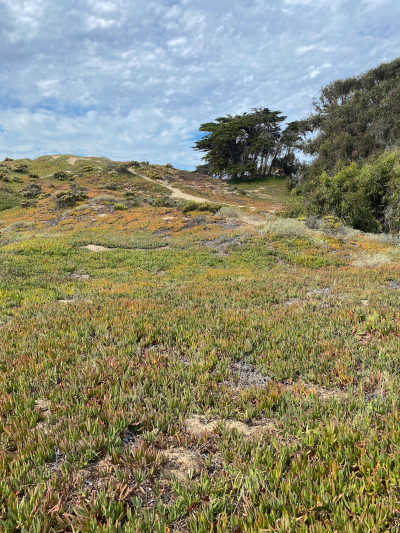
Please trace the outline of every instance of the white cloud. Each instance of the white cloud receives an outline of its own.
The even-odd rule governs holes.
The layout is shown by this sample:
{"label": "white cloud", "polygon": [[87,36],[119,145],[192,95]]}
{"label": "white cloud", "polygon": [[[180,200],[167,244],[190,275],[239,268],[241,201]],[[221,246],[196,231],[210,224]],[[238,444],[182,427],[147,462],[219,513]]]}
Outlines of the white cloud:
{"label": "white cloud", "polygon": [[394,23],[400,16],[400,5],[396,0],[362,1],[350,0],[333,2],[326,0],[218,0],[202,0],[154,0],[146,3],[138,0],[3,0],[0,7],[0,156],[13,155],[34,157],[42,153],[73,152],[104,155],[118,159],[136,159],[192,166],[202,155],[191,150],[200,123],[228,113],[240,113],[258,105],[279,109],[293,121],[309,113],[311,98],[321,86],[336,78],[352,75],[396,57],[400,48],[400,31]]}

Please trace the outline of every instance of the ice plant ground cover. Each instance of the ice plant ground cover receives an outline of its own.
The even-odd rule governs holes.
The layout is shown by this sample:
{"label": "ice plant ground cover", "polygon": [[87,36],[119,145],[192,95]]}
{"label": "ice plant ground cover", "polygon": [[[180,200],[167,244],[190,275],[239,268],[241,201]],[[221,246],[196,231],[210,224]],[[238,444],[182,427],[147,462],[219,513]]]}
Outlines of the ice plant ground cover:
{"label": "ice plant ground cover", "polygon": [[[170,168],[130,162],[126,166],[101,158],[43,157],[33,161],[4,162],[1,167],[0,196],[8,202],[0,214],[0,531],[7,532],[252,532],[364,532],[397,531],[400,526],[400,434],[399,415],[400,251],[397,240],[347,231],[330,222],[313,229],[300,221],[278,217],[290,200],[282,178],[266,178],[244,183],[225,183]],[[204,198],[204,203],[186,203],[172,194],[167,184],[187,195]]]}

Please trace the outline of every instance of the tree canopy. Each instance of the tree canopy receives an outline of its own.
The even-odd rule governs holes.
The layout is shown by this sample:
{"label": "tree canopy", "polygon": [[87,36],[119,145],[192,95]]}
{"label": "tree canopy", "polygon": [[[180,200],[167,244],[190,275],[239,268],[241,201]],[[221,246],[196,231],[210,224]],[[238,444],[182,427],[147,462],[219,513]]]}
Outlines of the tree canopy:
{"label": "tree canopy", "polygon": [[287,172],[293,168],[295,160],[294,153],[298,139],[297,123],[291,123],[282,132],[282,124],[286,118],[280,111],[272,111],[267,108],[258,108],[249,113],[245,113],[241,115],[220,117],[211,122],[202,124],[199,129],[207,134],[195,143],[195,150],[207,153],[202,159],[207,164],[200,167],[203,172],[206,167],[209,174],[215,177],[242,178],[251,178],[257,175],[265,175],[278,171]]}
{"label": "tree canopy", "polygon": [[336,80],[321,89],[320,96],[313,101],[313,111],[309,117],[301,122],[300,126],[304,133],[311,133],[310,138],[303,143],[303,151],[314,157],[309,174],[318,175],[325,170],[328,174],[338,172],[340,165],[363,161],[373,155],[379,156],[385,149],[397,143],[400,137],[400,58],[388,63],[383,63],[377,67],[357,76]]}

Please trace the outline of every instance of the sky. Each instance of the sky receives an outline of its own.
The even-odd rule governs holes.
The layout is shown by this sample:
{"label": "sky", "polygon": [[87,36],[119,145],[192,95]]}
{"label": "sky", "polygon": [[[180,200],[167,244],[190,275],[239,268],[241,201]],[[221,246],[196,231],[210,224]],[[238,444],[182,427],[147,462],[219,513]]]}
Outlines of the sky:
{"label": "sky", "polygon": [[258,106],[279,110],[291,121],[304,117],[311,111],[312,99],[324,85],[336,79],[354,75],[400,56],[400,2],[395,0],[36,0],[0,0],[0,159],[7,157],[19,158],[61,153],[91,156],[103,156],[119,161],[135,160],[193,169],[200,162],[201,154],[192,149],[200,124],[227,114],[239,114]]}

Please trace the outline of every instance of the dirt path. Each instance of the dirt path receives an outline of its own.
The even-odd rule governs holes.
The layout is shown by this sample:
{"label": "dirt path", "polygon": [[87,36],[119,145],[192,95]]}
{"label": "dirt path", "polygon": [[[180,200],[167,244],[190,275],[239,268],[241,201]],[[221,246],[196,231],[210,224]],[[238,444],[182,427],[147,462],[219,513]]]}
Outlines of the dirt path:
{"label": "dirt path", "polygon": [[[173,187],[163,180],[155,180],[137,173],[133,169],[129,169],[130,172],[150,182],[160,185],[164,186],[172,192],[172,198],[177,198],[186,200],[190,201],[214,203],[221,203],[208,199],[199,197],[184,193],[180,189]],[[233,207],[247,207],[245,206],[241,206],[233,204],[223,204]],[[254,207],[250,207],[250,209],[254,209]]]}
{"label": "dirt path", "polygon": [[203,198],[187,194],[183,192],[177,188],[173,187],[163,180],[155,180],[137,173],[131,169],[128,170],[132,173],[135,174],[148,181],[156,184],[161,185],[168,189],[172,192],[172,198],[178,198],[190,201],[217,203],[210,200]]}

